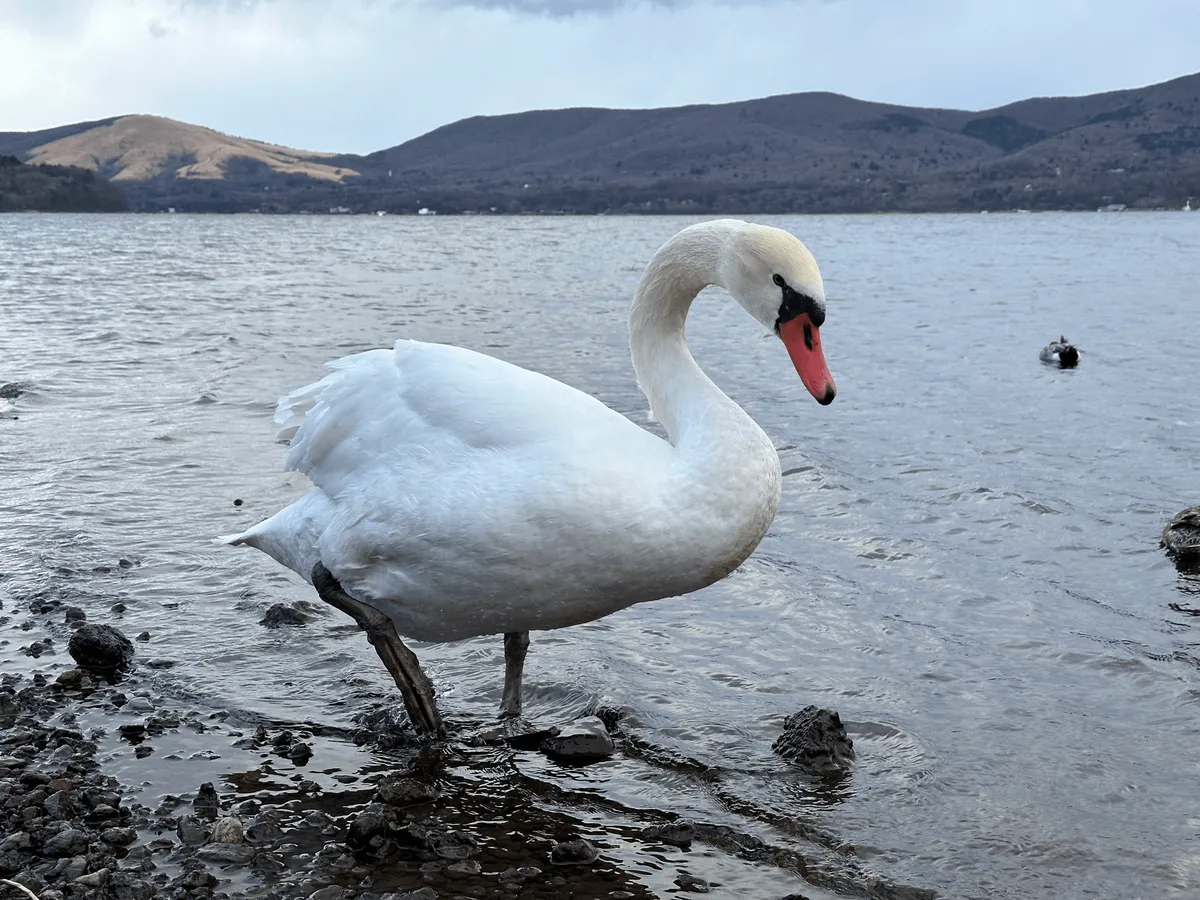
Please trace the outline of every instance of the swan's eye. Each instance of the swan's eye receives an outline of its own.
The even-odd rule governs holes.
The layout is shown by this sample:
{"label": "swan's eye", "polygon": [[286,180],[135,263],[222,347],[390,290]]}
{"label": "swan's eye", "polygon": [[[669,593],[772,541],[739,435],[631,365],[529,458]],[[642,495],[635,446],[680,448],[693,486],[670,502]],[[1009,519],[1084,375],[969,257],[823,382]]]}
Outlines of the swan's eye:
{"label": "swan's eye", "polygon": [[785,287],[786,283],[783,277],[776,273],[773,277],[773,281],[777,286],[781,287]]}

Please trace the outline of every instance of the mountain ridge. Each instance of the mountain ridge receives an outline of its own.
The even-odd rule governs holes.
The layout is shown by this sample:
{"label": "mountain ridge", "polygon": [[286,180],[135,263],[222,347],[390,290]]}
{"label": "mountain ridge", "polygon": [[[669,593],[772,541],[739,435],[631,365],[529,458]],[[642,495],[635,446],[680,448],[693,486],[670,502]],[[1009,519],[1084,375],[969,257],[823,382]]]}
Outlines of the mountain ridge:
{"label": "mountain ridge", "polygon": [[[403,143],[364,155],[295,150],[154,117],[116,117],[31,133],[0,133],[0,151],[24,159],[90,167],[119,181],[136,209],[286,212],[328,210],[415,212],[422,207],[444,212],[844,212],[1003,209],[1084,209],[1113,204],[1135,207],[1175,207],[1200,194],[1200,79],[1200,72],[1148,86],[1075,97],[1033,97],[980,111],[912,107],[866,101],[831,92],[786,94],[729,103],[648,109],[570,108],[473,117],[449,123]],[[157,142],[145,136],[147,119],[158,129]]]}

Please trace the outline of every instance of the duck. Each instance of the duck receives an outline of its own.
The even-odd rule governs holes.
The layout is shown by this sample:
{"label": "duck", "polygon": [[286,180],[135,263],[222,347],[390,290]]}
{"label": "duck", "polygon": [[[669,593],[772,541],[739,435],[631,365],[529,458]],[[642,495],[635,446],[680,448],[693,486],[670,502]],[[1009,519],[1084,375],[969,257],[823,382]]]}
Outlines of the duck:
{"label": "duck", "polygon": [[1057,341],[1053,341],[1040,351],[1039,357],[1042,362],[1057,366],[1061,368],[1073,368],[1077,366],[1079,361],[1079,351],[1074,345],[1070,344],[1063,335]]}
{"label": "duck", "polygon": [[1178,559],[1200,558],[1200,506],[1192,506],[1177,513],[1167,524],[1162,531],[1161,544],[1169,553]]}
{"label": "duck", "polygon": [[242,532],[215,539],[222,544],[258,549],[311,584],[322,601],[355,618],[397,685],[414,731],[427,738],[445,734],[431,682],[404,641],[446,642],[487,635],[504,635],[505,675],[500,717],[521,716],[523,671],[531,633],[590,622],[635,605],[693,593],[731,574],[754,552],[776,515],[781,491],[780,459],[770,437],[702,371],[688,349],[684,324],[694,299],[706,286],[722,287],[758,324],[779,338],[806,390],[823,406],[837,395],[820,340],[828,306],[817,261],[801,240],[786,230],[735,219],[717,219],[685,227],[655,251],[637,283],[628,317],[629,352],[636,379],[666,437],[662,438],[580,390],[532,370],[459,346],[406,339],[328,362],[331,373],[280,398],[274,417],[288,445],[284,468],[307,476],[313,488],[294,503]]}

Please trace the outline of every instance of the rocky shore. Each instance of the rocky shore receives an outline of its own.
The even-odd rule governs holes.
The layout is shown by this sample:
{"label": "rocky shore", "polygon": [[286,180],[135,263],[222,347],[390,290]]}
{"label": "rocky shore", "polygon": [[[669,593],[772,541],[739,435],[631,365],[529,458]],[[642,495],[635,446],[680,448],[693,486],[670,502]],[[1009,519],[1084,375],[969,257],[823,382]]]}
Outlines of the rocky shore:
{"label": "rocky shore", "polygon": [[[883,881],[858,869],[837,838],[762,810],[758,818],[811,847],[806,853],[718,823],[700,822],[672,813],[621,806],[586,786],[578,790],[529,774],[544,765],[567,772],[618,756],[706,781],[720,798],[720,773],[654,746],[623,729],[621,711],[603,708],[561,725],[479,723],[458,729],[447,742],[420,746],[384,706],[364,716],[357,732],[339,732],[315,724],[256,721],[194,707],[183,693],[166,689],[173,661],[147,652],[162,649],[149,634],[89,621],[86,611],[47,594],[6,598],[0,584],[0,645],[8,661],[0,686],[0,900],[32,895],[40,900],[252,900],[465,900],[469,898],[650,898],[678,894],[793,900],[831,896],[796,892],[785,885],[808,884],[838,895],[886,900],[924,900],[930,893]],[[854,752],[837,713],[811,708],[788,720],[777,749],[781,757],[817,778],[844,776]],[[272,611],[262,625],[303,626],[304,617],[284,609]],[[125,605],[117,602],[109,616],[128,628]],[[162,789],[182,779],[189,787],[173,793]],[[136,566],[119,558],[113,572]],[[744,883],[727,881],[733,870]]]}

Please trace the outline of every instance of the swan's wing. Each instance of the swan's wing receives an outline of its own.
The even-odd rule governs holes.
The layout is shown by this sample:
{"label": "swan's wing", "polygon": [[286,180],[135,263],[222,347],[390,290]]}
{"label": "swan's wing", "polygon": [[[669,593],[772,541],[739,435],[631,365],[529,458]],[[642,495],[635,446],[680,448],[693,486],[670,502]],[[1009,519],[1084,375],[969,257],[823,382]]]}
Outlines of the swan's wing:
{"label": "swan's wing", "polygon": [[305,474],[330,497],[337,498],[348,489],[359,490],[374,473],[390,481],[400,467],[413,475],[426,467],[444,469],[458,455],[492,451],[503,452],[548,441],[578,442],[628,429],[641,433],[638,427],[591,396],[541,374],[460,347],[403,340],[392,349],[371,350],[330,362],[331,374],[280,399],[274,420],[283,427],[279,437],[292,439],[285,467]]}

